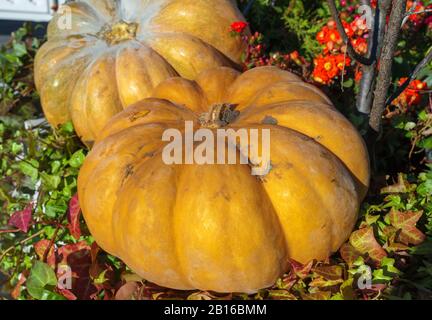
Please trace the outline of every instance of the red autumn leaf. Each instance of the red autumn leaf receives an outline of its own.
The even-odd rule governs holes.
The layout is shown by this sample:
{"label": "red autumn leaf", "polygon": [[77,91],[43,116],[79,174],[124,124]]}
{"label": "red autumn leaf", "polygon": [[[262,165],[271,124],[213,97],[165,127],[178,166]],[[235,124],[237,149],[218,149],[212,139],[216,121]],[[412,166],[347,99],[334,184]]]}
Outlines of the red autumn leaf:
{"label": "red autumn leaf", "polygon": [[297,276],[291,272],[290,273],[285,275],[281,280],[281,284],[282,284],[281,288],[286,290],[290,290],[298,281]]}
{"label": "red autumn leaf", "polygon": [[416,224],[423,214],[423,211],[416,212],[412,211],[403,212],[392,210],[388,216],[391,225],[400,230],[400,233],[397,238],[400,242],[406,245],[412,244],[417,245],[421,244],[427,238],[420,230],[416,228]]}
{"label": "red autumn leaf", "polygon": [[74,238],[78,240],[81,236],[80,221],[81,211],[78,199],[78,195],[76,193],[71,199],[69,203],[69,207],[67,215],[68,223],[68,228],[71,234]]}
{"label": "red autumn leaf", "polygon": [[100,251],[100,248],[96,242],[93,242],[91,246],[91,257],[92,263],[98,262],[97,261],[97,256]]}
{"label": "red autumn leaf", "polygon": [[77,298],[70,290],[66,289],[61,289],[60,288],[59,293],[62,295],[68,300],[72,301],[77,300]]}
{"label": "red autumn leaf", "polygon": [[361,253],[356,250],[351,244],[347,243],[343,244],[339,251],[342,258],[349,266],[352,266],[357,259],[361,256]]}
{"label": "red autumn leaf", "polygon": [[[44,259],[44,255],[49,246],[51,241],[49,240],[43,239],[45,240],[41,240],[34,244],[34,248],[36,253],[41,261]],[[50,249],[47,256],[47,262],[51,267],[55,267],[56,261],[55,248],[53,244]]]}
{"label": "red autumn leaf", "polygon": [[350,237],[349,243],[358,251],[362,254],[367,254],[375,263],[379,264],[382,259],[387,256],[386,252],[376,240],[374,234],[373,227],[368,227],[354,232]]}
{"label": "red autumn leaf", "polygon": [[301,279],[304,279],[309,275],[311,270],[314,263],[314,261],[310,261],[308,264],[304,265],[292,259],[289,259],[289,264],[291,268],[291,270],[295,275]]}
{"label": "red autumn leaf", "polygon": [[17,228],[21,231],[25,233],[27,233],[29,229],[30,223],[32,219],[32,212],[33,208],[32,204],[29,204],[24,210],[15,212],[10,218],[8,224],[13,226]]}

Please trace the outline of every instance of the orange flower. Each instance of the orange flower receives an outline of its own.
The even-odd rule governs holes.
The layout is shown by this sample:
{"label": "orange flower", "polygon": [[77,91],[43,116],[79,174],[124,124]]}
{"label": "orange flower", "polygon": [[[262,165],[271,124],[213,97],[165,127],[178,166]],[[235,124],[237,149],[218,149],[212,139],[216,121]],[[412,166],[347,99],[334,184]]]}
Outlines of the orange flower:
{"label": "orange flower", "polygon": [[[400,96],[398,98],[395,102],[395,104],[404,107],[417,105],[421,103],[421,92],[422,90],[426,90],[428,88],[426,83],[421,81],[422,80],[413,80]],[[399,86],[403,85],[407,79],[408,78],[401,78],[398,82]]]}
{"label": "orange flower", "polygon": [[357,38],[352,40],[352,44],[355,50],[360,54],[364,54],[366,53],[368,48],[366,39],[364,38]]}
{"label": "orange flower", "polygon": [[318,56],[314,61],[315,68],[312,75],[313,79],[317,82],[323,84],[327,84],[331,83],[333,79],[341,75],[345,67],[346,66],[351,64],[351,59],[343,54],[336,55]]}
{"label": "orange flower", "polygon": [[317,34],[316,38],[319,43],[322,44],[326,44],[328,40],[329,28],[326,26],[324,26]]}

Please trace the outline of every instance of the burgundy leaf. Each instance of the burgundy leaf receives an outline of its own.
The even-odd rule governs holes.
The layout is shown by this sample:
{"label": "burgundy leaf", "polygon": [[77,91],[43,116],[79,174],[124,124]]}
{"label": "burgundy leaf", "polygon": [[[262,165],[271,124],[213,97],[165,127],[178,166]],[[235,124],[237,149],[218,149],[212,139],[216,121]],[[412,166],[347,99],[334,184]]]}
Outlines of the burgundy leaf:
{"label": "burgundy leaf", "polygon": [[11,217],[9,220],[8,224],[13,226],[17,228],[21,231],[25,233],[27,233],[29,229],[30,223],[32,219],[32,212],[33,208],[32,204],[29,204],[24,210],[15,212]]}
{"label": "burgundy leaf", "polygon": [[80,300],[89,300],[98,290],[94,285],[90,275],[90,269],[92,265],[91,252],[91,247],[84,241],[82,241],[77,243],[63,246],[58,249],[58,254],[60,258],[60,264],[70,266],[72,273],[72,289],[69,291]]}
{"label": "burgundy leaf", "polygon": [[69,203],[69,208],[68,212],[67,217],[69,224],[68,223],[68,228],[72,236],[77,240],[81,237],[80,221],[81,211],[78,199],[78,195],[76,193],[71,199]]}
{"label": "burgundy leaf", "polygon": [[310,273],[314,263],[314,261],[310,261],[310,262],[304,265],[292,259],[289,259],[289,263],[291,270],[295,275],[301,279],[305,279]]}
{"label": "burgundy leaf", "polygon": [[69,300],[74,301],[72,300],[77,300],[77,298],[70,290],[66,289],[63,289],[59,290],[60,294],[64,296],[67,300]]}

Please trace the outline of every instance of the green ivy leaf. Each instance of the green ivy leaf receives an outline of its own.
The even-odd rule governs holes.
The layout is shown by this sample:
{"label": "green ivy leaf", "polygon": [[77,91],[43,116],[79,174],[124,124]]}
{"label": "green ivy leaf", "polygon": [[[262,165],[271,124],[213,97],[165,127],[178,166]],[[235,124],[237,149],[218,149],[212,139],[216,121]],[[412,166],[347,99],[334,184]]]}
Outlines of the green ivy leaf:
{"label": "green ivy leaf", "polygon": [[76,168],[80,168],[82,165],[84,161],[85,157],[84,152],[83,150],[80,150],[74,153],[69,161],[70,166]]}
{"label": "green ivy leaf", "polygon": [[24,175],[28,176],[33,180],[31,181],[36,182],[37,179],[39,174],[38,172],[39,164],[35,159],[31,159],[30,161],[23,161],[19,162],[19,168]]}
{"label": "green ivy leaf", "polygon": [[421,148],[429,150],[432,150],[432,136],[430,137],[429,137],[420,141],[418,145]]}
{"label": "green ivy leaf", "polygon": [[26,283],[27,290],[32,297],[38,300],[53,300],[56,294],[47,290],[47,286],[57,286],[57,280],[56,275],[54,271],[51,267],[44,263],[39,261],[36,261],[32,269],[29,277]]}
{"label": "green ivy leaf", "polygon": [[351,78],[347,80],[348,81],[343,82],[343,87],[347,88],[351,88],[354,84],[354,80]]}
{"label": "green ivy leaf", "polygon": [[25,43],[19,43],[15,42],[13,45],[14,54],[18,57],[22,57],[26,55],[27,54],[27,50],[24,44]]}
{"label": "green ivy leaf", "polygon": [[65,133],[70,134],[74,133],[74,127],[72,122],[70,121],[66,123],[61,126],[61,131]]}
{"label": "green ivy leaf", "polygon": [[61,183],[61,179],[60,176],[54,175],[50,175],[44,172],[41,172],[40,175],[45,189],[50,190],[56,190],[60,184]]}

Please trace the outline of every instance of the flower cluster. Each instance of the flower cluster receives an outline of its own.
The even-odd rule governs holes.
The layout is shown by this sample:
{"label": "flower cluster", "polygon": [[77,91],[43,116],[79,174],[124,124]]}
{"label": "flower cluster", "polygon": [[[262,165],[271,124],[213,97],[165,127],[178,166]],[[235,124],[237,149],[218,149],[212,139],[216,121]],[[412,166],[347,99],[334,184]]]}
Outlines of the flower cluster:
{"label": "flower cluster", "polygon": [[241,21],[236,21],[231,24],[231,32],[233,32],[235,34],[243,34],[247,27],[248,27],[248,23]]}
{"label": "flower cluster", "polygon": [[[323,53],[326,54],[341,53],[345,52],[346,48],[346,44],[344,42],[337,29],[336,24],[332,19],[319,31],[316,37],[317,41],[324,46]],[[358,53],[363,54],[367,52],[367,42],[365,37],[368,32],[367,26],[365,20],[360,17],[357,17],[350,23],[343,21],[343,25],[346,33],[348,37],[349,37],[354,48]]]}
{"label": "flower cluster", "polygon": [[[276,52],[267,54],[263,36],[261,33],[257,32],[251,35],[245,34],[245,29],[248,25],[244,25],[239,22],[235,22],[231,27],[232,31],[237,36],[241,36],[246,46],[246,51],[243,57],[243,66],[245,70],[262,66],[276,66],[284,70],[288,70],[292,71],[295,69],[301,69],[307,65],[307,61],[300,55],[298,51],[294,51],[290,53],[286,53]],[[237,30],[240,32],[235,32],[232,30]],[[243,29],[239,27],[244,27]]]}
{"label": "flower cluster", "polygon": [[[421,96],[423,91],[428,89],[427,83],[423,82],[420,80],[413,80],[400,96],[395,100],[394,104],[404,109],[418,105],[421,103]],[[408,78],[401,78],[398,83],[400,87]]]}
{"label": "flower cluster", "polygon": [[345,70],[345,66],[350,65],[352,60],[344,54],[333,54],[331,55],[320,55],[314,60],[314,64],[315,68],[312,75],[313,79],[317,82],[323,84],[329,84],[333,79],[342,74]]}
{"label": "flower cluster", "polygon": [[432,5],[425,6],[423,2],[421,1],[407,1],[407,10],[410,14],[408,19],[412,24],[415,28],[420,28],[426,24],[429,28],[432,24],[432,16],[428,14],[428,12],[427,11],[432,9]]}
{"label": "flower cluster", "polygon": [[[345,71],[346,67],[350,66],[352,61],[346,55],[347,47],[337,29],[336,22],[331,20],[324,26],[321,29],[316,36],[317,41],[323,46],[323,53],[314,60],[314,64],[315,68],[312,75],[314,80],[319,83],[326,85],[330,84]],[[367,43],[368,27],[367,29],[366,21],[359,16],[357,16],[352,22],[342,21],[346,33],[350,40],[353,47],[360,54],[366,54],[368,49]]]}

